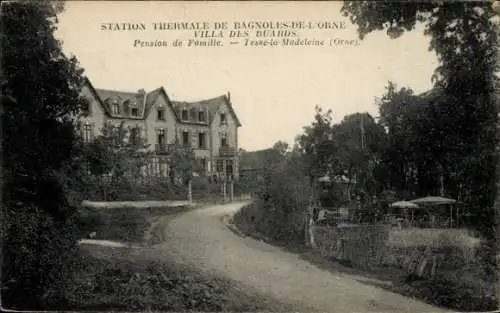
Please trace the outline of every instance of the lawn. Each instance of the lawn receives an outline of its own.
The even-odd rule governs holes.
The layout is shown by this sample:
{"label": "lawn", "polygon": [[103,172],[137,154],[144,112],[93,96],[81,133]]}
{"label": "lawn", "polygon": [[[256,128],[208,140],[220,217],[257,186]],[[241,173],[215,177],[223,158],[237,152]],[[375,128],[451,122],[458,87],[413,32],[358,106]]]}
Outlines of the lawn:
{"label": "lawn", "polygon": [[86,239],[91,232],[95,232],[95,237],[92,239],[103,240],[108,240],[138,244],[151,243],[154,237],[160,236],[159,229],[155,226],[161,221],[175,217],[178,214],[199,208],[201,206],[187,205],[186,203],[167,205],[157,202],[122,202],[118,203],[94,203],[91,205],[85,205],[80,208],[77,222],[81,237]]}
{"label": "lawn", "polygon": [[134,205],[127,202],[126,206],[111,205],[87,206],[82,208],[78,220],[82,236],[94,231],[97,233],[95,239],[117,241],[128,244],[133,243],[133,247],[118,247],[83,244],[79,246],[78,257],[67,271],[66,280],[63,284],[62,293],[52,305],[59,310],[122,310],[215,311],[289,311],[291,308],[275,300],[260,296],[258,292],[247,288],[241,289],[238,283],[207,274],[168,259],[153,245],[165,241],[162,235],[164,227],[168,227],[168,221],[177,215],[195,209],[203,208],[182,205],[174,207]]}
{"label": "lawn", "polygon": [[388,245],[392,247],[410,247],[429,246],[437,248],[444,246],[451,246],[462,249],[474,249],[479,245],[480,239],[472,235],[473,234],[465,229],[434,229],[413,228],[409,229],[405,229],[397,231],[391,231],[389,238]]}
{"label": "lawn", "polygon": [[240,289],[239,285],[235,282],[210,275],[171,261],[154,257],[154,252],[150,255],[147,247],[134,252],[127,248],[115,248],[95,246],[83,246],[81,254],[65,284],[63,299],[56,307],[60,310],[124,310],[131,311],[148,310],[183,311],[262,311],[266,310],[279,311],[288,311],[290,308],[276,301],[263,298],[256,292]]}
{"label": "lawn", "polygon": [[[468,261],[467,266],[461,266],[450,271],[440,271],[434,279],[420,279],[415,281],[407,280],[408,276],[406,270],[397,267],[377,268],[370,270],[361,270],[344,266],[338,262],[322,257],[318,251],[306,249],[298,252],[301,257],[322,268],[336,272],[344,272],[363,277],[359,280],[369,284],[375,281],[377,286],[414,298],[418,298],[430,303],[461,311],[472,311],[485,310],[491,306],[493,300],[491,295],[493,290],[491,283],[486,282],[475,258],[475,252],[481,240],[465,229],[425,229],[416,228],[390,232],[387,244],[389,254],[402,257],[411,255],[414,250],[423,250],[427,247],[431,247],[436,251],[457,251],[454,255],[449,254],[443,265],[455,265]],[[261,208],[251,205],[235,214],[232,227],[235,232],[260,238],[258,219],[251,217],[259,216]],[[290,253],[295,250],[289,248]]]}

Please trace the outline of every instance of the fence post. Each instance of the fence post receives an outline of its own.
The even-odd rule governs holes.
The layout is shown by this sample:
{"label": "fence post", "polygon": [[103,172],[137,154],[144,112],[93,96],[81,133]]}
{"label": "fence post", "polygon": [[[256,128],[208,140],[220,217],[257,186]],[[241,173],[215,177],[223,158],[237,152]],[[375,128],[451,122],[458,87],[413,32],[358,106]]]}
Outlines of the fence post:
{"label": "fence post", "polygon": [[226,188],[225,181],[221,181],[221,186],[223,201],[226,202]]}
{"label": "fence post", "polygon": [[230,181],[230,201],[233,201],[234,199],[234,182],[232,181]]}
{"label": "fence post", "polygon": [[309,213],[306,212],[304,215],[304,232],[305,242],[306,246],[310,247],[311,246],[310,244],[309,227]]}
{"label": "fence post", "polygon": [[188,184],[188,202],[192,202],[192,181],[193,180],[189,179]]}
{"label": "fence post", "polygon": [[224,202],[228,202],[228,197],[229,197],[228,195],[227,180],[224,180],[223,184],[224,186]]}

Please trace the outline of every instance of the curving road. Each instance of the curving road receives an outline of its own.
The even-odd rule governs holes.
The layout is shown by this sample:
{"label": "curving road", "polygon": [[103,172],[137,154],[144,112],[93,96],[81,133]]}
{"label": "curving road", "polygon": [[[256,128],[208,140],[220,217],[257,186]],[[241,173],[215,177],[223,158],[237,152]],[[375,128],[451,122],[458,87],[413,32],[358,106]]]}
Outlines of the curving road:
{"label": "curving road", "polygon": [[445,312],[445,310],[372,286],[361,283],[354,276],[322,270],[293,254],[284,251],[278,248],[250,238],[239,237],[229,230],[223,220],[237,210],[245,203],[231,203],[224,205],[219,205],[189,212],[181,215],[169,222],[165,230],[166,242],[157,246],[163,252],[183,263],[193,265],[201,270],[208,271],[231,278],[272,297],[295,306],[298,310],[336,312]]}

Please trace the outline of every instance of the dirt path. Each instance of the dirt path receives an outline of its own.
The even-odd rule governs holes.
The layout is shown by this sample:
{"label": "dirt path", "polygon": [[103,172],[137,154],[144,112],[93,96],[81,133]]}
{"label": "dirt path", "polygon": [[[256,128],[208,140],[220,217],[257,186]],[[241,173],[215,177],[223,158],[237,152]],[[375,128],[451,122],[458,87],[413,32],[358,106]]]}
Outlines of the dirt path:
{"label": "dirt path", "polygon": [[256,240],[236,236],[223,222],[223,217],[234,213],[243,203],[234,203],[205,208],[184,214],[171,221],[165,231],[166,243],[156,246],[162,254],[166,254],[186,264],[191,264],[201,269],[231,278],[282,301],[296,306],[297,310],[314,310],[333,312],[445,312],[445,310],[360,282],[355,276],[341,273],[334,273],[320,269],[301,259],[296,255]]}

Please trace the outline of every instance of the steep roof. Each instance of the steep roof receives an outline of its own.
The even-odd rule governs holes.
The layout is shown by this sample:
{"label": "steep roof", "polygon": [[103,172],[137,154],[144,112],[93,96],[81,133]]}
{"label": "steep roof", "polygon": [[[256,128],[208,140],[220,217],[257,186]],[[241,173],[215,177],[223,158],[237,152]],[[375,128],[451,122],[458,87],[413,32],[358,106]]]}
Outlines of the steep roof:
{"label": "steep roof", "polygon": [[175,113],[174,107],[173,107],[172,103],[169,98],[168,95],[163,87],[160,87],[150,92],[146,95],[144,114],[144,118],[146,118],[150,113],[151,109],[160,95],[162,95],[166,98],[168,106],[172,109],[173,112],[177,122],[180,122],[179,118]]}
{"label": "steep roof", "polygon": [[[197,101],[193,102],[177,101],[172,101],[172,104],[175,110],[177,115],[179,114],[178,109],[185,107],[189,109],[202,107],[208,109],[208,118],[209,124],[211,124],[217,112],[222,105],[226,104],[228,107],[231,114],[235,120],[237,125],[242,126],[233,108],[231,103],[226,95],[221,96],[205,100]],[[179,120],[180,122],[180,116],[178,116]]]}
{"label": "steep roof", "polygon": [[[131,92],[119,91],[103,89],[95,89],[101,100],[102,104],[109,115],[113,117],[112,111],[110,107],[110,101],[116,99],[121,105],[127,101],[133,101],[138,109],[139,112],[142,112],[144,108],[144,101],[145,95],[144,93],[136,92],[135,93]],[[139,115],[140,118],[144,116]]]}
{"label": "steep roof", "polygon": [[109,109],[104,103],[101,97],[93,86],[88,77],[85,77],[85,79],[84,84],[88,86],[90,90],[94,95],[103,108],[105,113],[109,116],[111,116]]}
{"label": "steep roof", "polygon": [[140,94],[137,93],[121,91],[110,90],[104,89],[95,89],[103,101],[105,101],[110,98],[115,97],[117,97],[123,100],[126,100],[135,97]]}
{"label": "steep roof", "polygon": [[119,118],[124,116],[113,116],[110,105],[110,101],[116,100],[118,103],[123,104],[127,101],[134,101],[138,110],[140,115],[136,118],[143,119],[147,118],[150,113],[151,109],[160,95],[162,95],[166,98],[168,106],[172,109],[178,123],[190,123],[181,121],[179,114],[175,108],[186,107],[190,108],[199,107],[207,108],[209,117],[209,123],[211,123],[221,105],[227,105],[238,126],[242,126],[235,112],[229,99],[226,95],[221,96],[210,99],[193,102],[189,102],[171,101],[168,96],[164,88],[160,87],[147,93],[143,90],[132,92],[103,89],[95,89],[87,77],[85,79],[86,84],[102,106],[106,114],[110,116]]}

